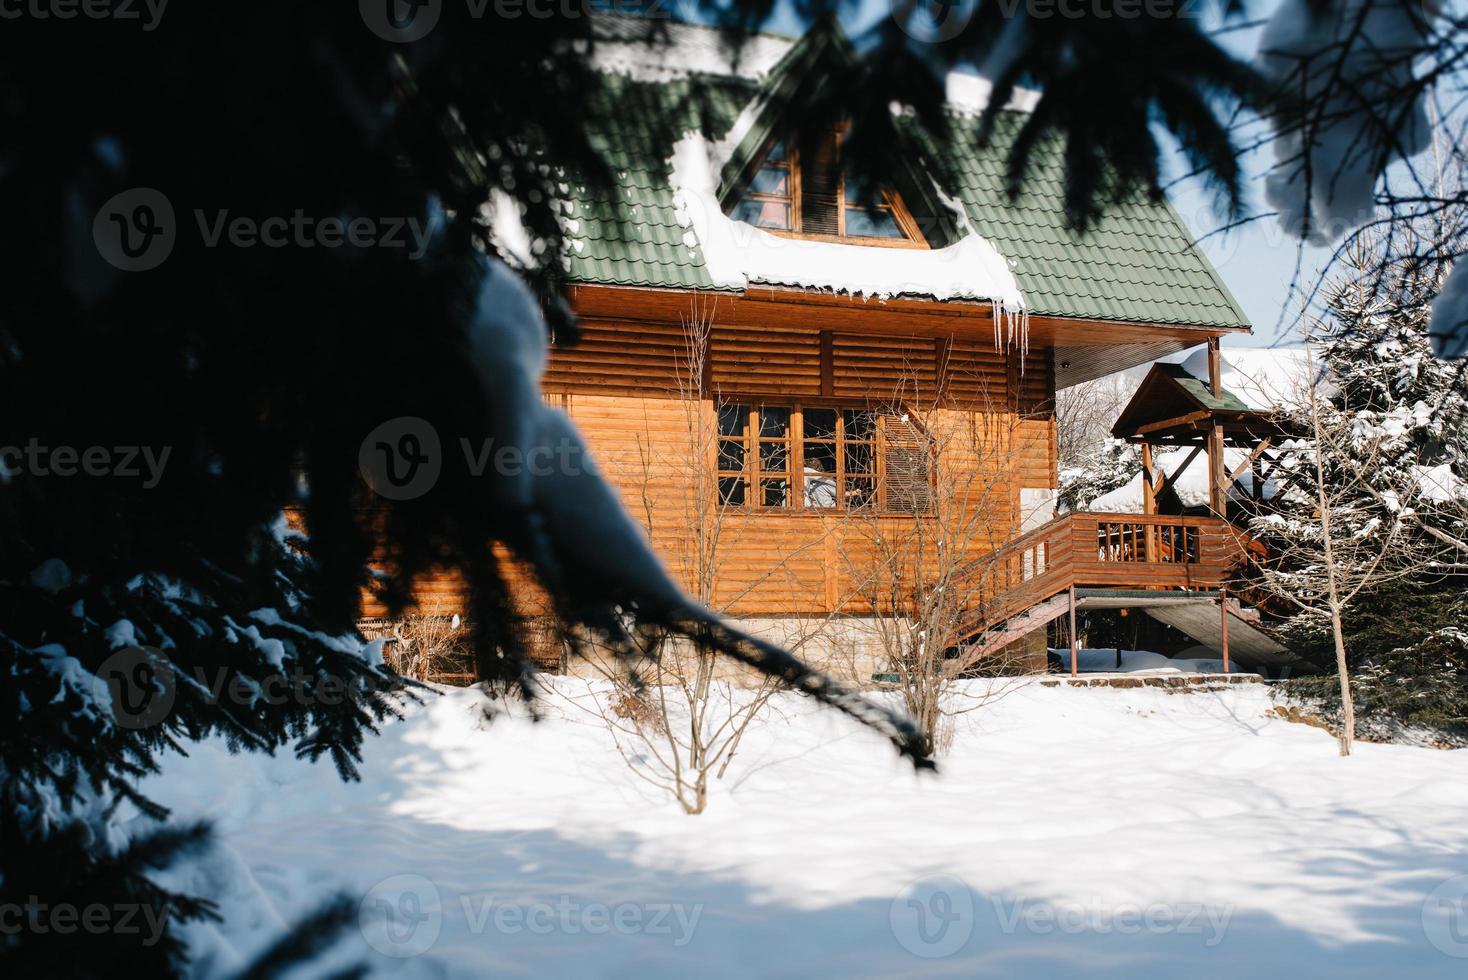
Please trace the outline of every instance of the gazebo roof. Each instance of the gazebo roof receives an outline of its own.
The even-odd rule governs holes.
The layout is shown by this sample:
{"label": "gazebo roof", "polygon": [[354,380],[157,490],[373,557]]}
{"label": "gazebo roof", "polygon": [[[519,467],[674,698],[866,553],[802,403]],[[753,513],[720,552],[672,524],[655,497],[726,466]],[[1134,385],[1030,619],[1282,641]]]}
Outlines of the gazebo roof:
{"label": "gazebo roof", "polygon": [[1194,444],[1202,441],[1214,424],[1223,429],[1225,443],[1236,445],[1252,445],[1265,437],[1293,435],[1293,431],[1274,410],[1253,407],[1237,394],[1224,388],[1216,396],[1207,382],[1195,376],[1178,364],[1160,363],[1154,365],[1111,429],[1115,438],[1154,444]]}

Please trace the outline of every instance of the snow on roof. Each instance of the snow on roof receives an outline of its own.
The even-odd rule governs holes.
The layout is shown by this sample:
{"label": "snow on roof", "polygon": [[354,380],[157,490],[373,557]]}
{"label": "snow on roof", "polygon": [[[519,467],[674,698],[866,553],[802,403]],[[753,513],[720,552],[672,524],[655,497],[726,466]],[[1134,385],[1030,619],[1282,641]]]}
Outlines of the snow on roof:
{"label": "snow on roof", "polygon": [[949,202],[966,234],[959,241],[940,249],[907,249],[794,239],[775,235],[725,216],[715,192],[723,155],[700,134],[690,131],[675,145],[670,167],[678,222],[685,230],[684,245],[701,250],[709,277],[718,285],[744,289],[751,282],[821,289],[866,296],[926,295],[941,300],[958,298],[993,301],[996,308],[996,332],[1006,328],[1012,341],[1015,331],[1023,332],[1024,300],[1010,266],[992,243],[975,231],[956,202]]}
{"label": "snow on roof", "polygon": [[[946,76],[946,100],[950,108],[960,113],[977,115],[987,109],[992,95],[993,85],[991,80],[976,74],[954,71]],[[1005,105],[1006,109],[1028,112],[1032,112],[1040,98],[1040,91],[1016,87]]]}
{"label": "snow on roof", "polygon": [[499,187],[491,189],[489,200],[483,208],[483,212],[489,220],[491,229],[491,240],[500,250],[502,255],[510,256],[524,268],[532,267],[536,262],[533,238],[524,224],[520,205],[510,194]]}
{"label": "snow on roof", "polygon": [[592,65],[600,72],[625,75],[637,81],[656,82],[702,74],[736,77],[759,80],[765,77],[796,43],[795,39],[771,34],[750,34],[738,49],[727,46],[721,33],[714,27],[663,21],[652,34],[649,25],[637,17],[600,17],[593,20],[595,37],[591,58]]}
{"label": "snow on roof", "polygon": [[[1299,404],[1312,372],[1307,352],[1302,348],[1264,348],[1260,349],[1234,349],[1223,352],[1220,378],[1223,388],[1235,394],[1251,408],[1268,411]],[[1207,383],[1209,377],[1206,347],[1200,347],[1179,363],[1192,376]]]}

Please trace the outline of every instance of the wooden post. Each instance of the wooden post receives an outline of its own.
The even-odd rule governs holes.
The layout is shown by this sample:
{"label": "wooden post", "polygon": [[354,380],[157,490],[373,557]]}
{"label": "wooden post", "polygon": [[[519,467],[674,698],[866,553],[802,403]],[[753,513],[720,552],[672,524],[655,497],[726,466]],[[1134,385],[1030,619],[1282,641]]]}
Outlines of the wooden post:
{"label": "wooden post", "polygon": [[1211,510],[1220,517],[1226,516],[1227,496],[1224,431],[1215,420],[1208,432],[1209,497]]}
{"label": "wooden post", "polygon": [[1224,674],[1231,674],[1228,637],[1229,633],[1228,614],[1226,590],[1220,588],[1219,599],[1221,615],[1222,653]]}
{"label": "wooden post", "polygon": [[1212,394],[1216,398],[1221,397],[1222,392],[1221,381],[1221,343],[1220,338],[1214,337],[1207,340],[1207,355],[1209,375],[1209,382]]}
{"label": "wooden post", "polygon": [[1142,447],[1142,465],[1144,478],[1143,493],[1143,514],[1150,516],[1156,513],[1154,469],[1153,455],[1151,444],[1143,442]]}
{"label": "wooden post", "polygon": [[[1208,477],[1210,509],[1220,517],[1226,516],[1227,488],[1225,484],[1224,433],[1214,414],[1207,435],[1207,446],[1209,469]],[[1221,397],[1221,357],[1220,342],[1218,338],[1210,338],[1207,343],[1207,353],[1210,389],[1215,398]]]}
{"label": "wooden post", "polygon": [[[1154,463],[1151,443],[1143,442],[1142,446],[1143,492],[1143,515],[1153,516],[1157,513],[1155,496],[1154,475]],[[1155,542],[1158,531],[1155,526],[1149,524],[1144,527],[1144,561],[1155,562],[1157,549]]]}
{"label": "wooden post", "polygon": [[1070,648],[1070,672],[1072,678],[1076,678],[1078,674],[1078,639],[1076,629],[1076,611],[1075,588],[1073,584],[1069,589],[1068,595],[1069,599],[1069,626]]}

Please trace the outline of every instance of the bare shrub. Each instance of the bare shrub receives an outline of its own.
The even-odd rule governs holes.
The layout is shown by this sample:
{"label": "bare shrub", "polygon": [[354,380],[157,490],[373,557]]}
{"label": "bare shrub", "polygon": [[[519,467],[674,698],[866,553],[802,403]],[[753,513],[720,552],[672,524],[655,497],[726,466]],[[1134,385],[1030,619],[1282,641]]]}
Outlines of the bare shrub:
{"label": "bare shrub", "polygon": [[363,632],[370,637],[385,638],[384,659],[388,666],[400,675],[425,682],[467,686],[474,681],[474,663],[470,632],[459,615],[440,614],[436,605],[434,613],[408,616],[398,620],[364,625]]}
{"label": "bare shrub", "polygon": [[986,654],[965,643],[962,624],[982,612],[992,575],[991,556],[1017,534],[1024,516],[1015,509],[1014,492],[1020,481],[1027,444],[1018,405],[989,395],[981,378],[973,386],[984,394],[962,411],[936,401],[919,409],[912,402],[894,409],[894,416],[923,435],[908,450],[920,455],[914,470],[932,475],[930,485],[905,513],[870,508],[851,511],[848,521],[855,532],[844,541],[843,552],[863,602],[873,613],[866,623],[907,711],[925,735],[928,750],[940,754],[953,743],[952,716],[979,708],[1004,690],[1004,685],[960,683],[981,673],[996,675],[1019,672],[1020,661],[1001,650]]}
{"label": "bare shrub", "polygon": [[[630,627],[635,659],[580,631],[568,638],[577,655],[606,686],[589,686],[584,697],[567,697],[575,706],[599,716],[634,775],[672,796],[687,814],[699,814],[707,807],[711,783],[725,776],[749,727],[783,683],[717,656],[710,643]],[[684,323],[685,338],[674,396],[682,407],[680,431],[670,440],[637,439],[637,459],[623,461],[619,482],[640,496],[638,511],[650,537],[664,530],[658,523],[661,515],[676,527],[678,546],[670,558],[692,597],[717,612],[726,612],[757,587],[790,579],[792,594],[798,589],[789,565],[798,555],[787,556],[732,596],[722,594],[720,582],[731,536],[724,535],[737,506],[723,499],[712,464],[720,442],[717,413],[701,382],[713,325],[711,308],[696,307]],[[829,617],[797,621],[792,635],[780,637],[780,644],[798,656],[829,622]],[[670,504],[668,486],[680,488]]]}
{"label": "bare shrub", "polygon": [[666,735],[664,713],[660,710],[657,700],[645,684],[624,682],[617,685],[607,705],[614,717],[630,723],[640,734]]}

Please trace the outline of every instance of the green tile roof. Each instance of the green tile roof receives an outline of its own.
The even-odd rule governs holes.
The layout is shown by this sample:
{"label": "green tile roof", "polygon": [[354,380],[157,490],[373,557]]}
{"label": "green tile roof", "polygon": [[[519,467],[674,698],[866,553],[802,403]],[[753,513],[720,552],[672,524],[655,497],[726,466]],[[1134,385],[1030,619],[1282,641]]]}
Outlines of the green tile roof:
{"label": "green tile roof", "polygon": [[1186,392],[1204,408],[1210,411],[1233,412],[1242,412],[1255,411],[1239,395],[1225,388],[1221,390],[1221,395],[1214,397],[1210,384],[1190,374],[1181,364],[1159,363],[1154,366],[1153,370],[1171,378]]}
{"label": "green tile roof", "polygon": [[612,190],[599,190],[586,183],[570,181],[570,200],[564,204],[568,219],[569,275],[573,281],[638,286],[713,289],[698,249],[684,243],[685,231],[675,218],[669,162],[676,134],[705,127],[712,132],[726,131],[755,90],[751,84],[730,80],[677,79],[665,82],[639,82],[620,75],[606,75],[601,90],[588,95],[588,118],[616,181]]}
{"label": "green tile roof", "polygon": [[1032,312],[1086,318],[1232,327],[1249,325],[1245,316],[1170,204],[1141,198],[1111,209],[1081,237],[1066,225],[1062,203],[1064,194],[1062,150],[1057,140],[1035,153],[1020,197],[1011,201],[1005,186],[1007,149],[1025,121],[1022,112],[1001,113],[989,145],[978,146],[974,120],[958,120],[941,151],[959,183],[958,194],[976,230],[1014,263],[1013,271]]}
{"label": "green tile roof", "polygon": [[[1082,237],[1066,226],[1063,208],[1063,163],[1058,142],[1036,150],[1022,196],[1010,201],[1004,184],[1007,149],[1025,119],[1022,113],[1005,111],[989,144],[978,146],[976,117],[954,115],[950,134],[911,133],[915,150],[935,155],[958,183],[944,191],[961,200],[975,229],[1009,259],[1030,313],[1094,319],[1219,327],[1248,327],[1248,321],[1171,206],[1142,198],[1112,209]],[[597,192],[584,182],[568,180],[568,273],[573,282],[713,290],[699,251],[676,220],[669,181],[672,144],[682,133],[700,128],[713,140],[723,135],[760,89],[752,79],[719,75],[692,75],[651,82],[609,72],[597,92],[588,93],[588,119],[615,175],[616,188]]]}

